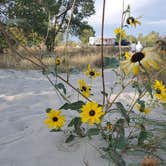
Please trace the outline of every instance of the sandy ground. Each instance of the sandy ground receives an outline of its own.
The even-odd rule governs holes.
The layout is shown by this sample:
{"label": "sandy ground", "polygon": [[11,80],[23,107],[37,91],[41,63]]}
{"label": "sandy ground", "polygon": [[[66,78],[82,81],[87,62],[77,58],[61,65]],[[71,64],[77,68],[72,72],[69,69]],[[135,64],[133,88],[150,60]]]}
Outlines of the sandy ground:
{"label": "sandy ground", "polygon": [[[43,122],[46,117],[45,109],[48,107],[55,108],[59,108],[64,102],[58,98],[54,89],[43,75],[38,71],[26,71],[4,70],[0,69],[0,74],[0,166],[67,166],[65,165],[74,166],[85,166],[84,161],[89,163],[89,166],[107,166],[108,162],[100,157],[100,155],[93,146],[104,144],[99,138],[95,138],[89,141],[86,137],[81,141],[77,140],[72,143],[64,144],[65,136],[63,133],[50,133],[48,129]],[[96,90],[94,97],[96,101],[101,102],[101,100],[99,96],[101,87],[100,83],[100,78],[98,78],[93,86]],[[106,84],[108,88],[111,84],[112,86],[115,79],[115,75],[107,70],[106,73]],[[86,78],[81,74],[76,75],[72,75],[70,81],[76,86],[78,78]],[[161,114],[155,112],[152,112],[151,116],[157,119],[165,119],[165,115],[163,118],[163,110],[160,110]],[[77,114],[75,111],[62,111],[70,119]],[[77,99],[78,95],[73,95],[73,91],[69,89],[68,93],[72,95],[73,100]],[[126,101],[126,96],[132,94],[132,92],[129,88],[123,97]],[[131,158],[131,163],[136,161]]]}

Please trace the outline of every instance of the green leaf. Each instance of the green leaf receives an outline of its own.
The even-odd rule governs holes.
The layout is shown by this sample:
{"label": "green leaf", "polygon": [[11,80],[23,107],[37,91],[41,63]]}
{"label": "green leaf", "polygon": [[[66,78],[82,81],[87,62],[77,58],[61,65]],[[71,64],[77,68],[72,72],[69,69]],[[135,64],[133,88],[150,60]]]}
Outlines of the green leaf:
{"label": "green leaf", "polygon": [[49,131],[52,132],[59,132],[63,130],[58,129],[53,129]]}
{"label": "green leaf", "polygon": [[15,18],[13,19],[7,19],[6,24],[8,25],[15,24],[22,23],[26,21],[25,19]]}
{"label": "green leaf", "polygon": [[49,113],[52,109],[51,108],[47,108],[46,111],[46,113]]}
{"label": "green leaf", "polygon": [[145,108],[145,101],[141,100],[138,99],[137,103],[140,104],[141,107],[140,110],[144,110]]}
{"label": "green leaf", "polygon": [[52,74],[54,76],[56,76],[57,72],[55,67],[53,66],[49,66],[48,68],[44,69],[43,69],[42,73],[43,75],[47,75]]}
{"label": "green leaf", "polygon": [[124,107],[122,103],[118,102],[116,102],[116,105],[119,110],[120,110],[121,114],[126,120],[129,124],[130,120],[130,119],[128,115],[127,116],[127,111]]}
{"label": "green leaf", "polygon": [[68,127],[70,127],[74,126],[74,130],[75,128],[74,132],[78,135],[82,137],[84,137],[85,136],[83,128],[81,128],[82,122],[80,117],[76,117],[72,119],[68,125]]}
{"label": "green leaf", "polygon": [[147,138],[148,134],[147,131],[141,131],[138,138],[138,145],[140,145],[144,144],[144,142]]}
{"label": "green leaf", "polygon": [[80,126],[82,122],[81,123],[81,118],[80,117],[76,117],[72,119],[68,125],[68,127],[77,126],[79,125]]}
{"label": "green leaf", "polygon": [[62,109],[69,110],[67,109],[75,110],[79,112],[80,112],[80,108],[85,104],[83,101],[76,101],[78,102],[70,103],[66,103],[61,107],[59,108]]}
{"label": "green leaf", "polygon": [[113,57],[113,58],[108,57],[104,57],[104,67],[109,68],[118,68],[119,66],[119,60]]}
{"label": "green leaf", "polygon": [[117,152],[111,149],[109,152],[110,160],[114,160],[112,161],[118,166],[126,166],[125,162],[121,155]]}
{"label": "green leaf", "polygon": [[99,133],[99,129],[97,128],[92,128],[88,129],[88,131],[86,133],[86,134],[90,139],[91,137],[92,136],[100,134]]}
{"label": "green leaf", "polygon": [[126,138],[123,136],[122,136],[118,138],[117,141],[117,148],[119,149],[123,149],[128,143],[127,138]]}
{"label": "green leaf", "polygon": [[62,89],[64,94],[66,94],[66,89],[63,83],[59,83],[54,86],[57,87],[55,88]]}
{"label": "green leaf", "polygon": [[70,73],[75,74],[79,74],[80,72],[81,71],[77,68],[74,67],[70,68]]}
{"label": "green leaf", "polygon": [[65,140],[65,143],[68,143],[74,140],[75,136],[71,134],[72,135],[68,135],[70,136]]}

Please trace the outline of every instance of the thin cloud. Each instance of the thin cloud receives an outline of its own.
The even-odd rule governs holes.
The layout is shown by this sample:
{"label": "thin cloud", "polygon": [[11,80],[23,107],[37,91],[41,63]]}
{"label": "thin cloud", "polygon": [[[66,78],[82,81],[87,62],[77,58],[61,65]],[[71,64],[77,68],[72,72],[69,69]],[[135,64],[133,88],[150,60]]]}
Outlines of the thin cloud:
{"label": "thin cloud", "polygon": [[151,21],[146,21],[145,24],[150,25],[166,25],[166,19],[162,19],[164,20]]}

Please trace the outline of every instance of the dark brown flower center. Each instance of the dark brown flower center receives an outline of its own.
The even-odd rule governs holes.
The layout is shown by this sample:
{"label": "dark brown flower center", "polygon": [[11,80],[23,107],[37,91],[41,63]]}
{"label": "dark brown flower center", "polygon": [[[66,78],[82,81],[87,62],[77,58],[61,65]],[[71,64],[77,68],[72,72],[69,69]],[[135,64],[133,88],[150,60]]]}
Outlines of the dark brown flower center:
{"label": "dark brown flower center", "polygon": [[145,56],[142,52],[138,52],[134,54],[133,54],[131,58],[131,62],[133,63],[140,62]]}
{"label": "dark brown flower center", "polygon": [[90,110],[89,113],[90,116],[94,116],[95,115],[95,111],[94,110]]}
{"label": "dark brown flower center", "polygon": [[88,89],[84,86],[82,86],[82,90],[80,91],[86,91]]}
{"label": "dark brown flower center", "polygon": [[89,75],[90,73],[90,76],[94,76],[95,74],[95,72],[94,71],[90,71]]}
{"label": "dark brown flower center", "polygon": [[144,109],[142,108],[141,107],[139,111],[141,112],[144,112]]}
{"label": "dark brown flower center", "polygon": [[160,89],[156,89],[156,93],[159,94],[161,94],[161,90]]}
{"label": "dark brown flower center", "polygon": [[130,24],[134,22],[135,21],[134,17],[129,17],[127,20],[127,24]]}
{"label": "dark brown flower center", "polygon": [[53,117],[52,119],[55,123],[56,121],[57,123],[58,119],[57,117]]}

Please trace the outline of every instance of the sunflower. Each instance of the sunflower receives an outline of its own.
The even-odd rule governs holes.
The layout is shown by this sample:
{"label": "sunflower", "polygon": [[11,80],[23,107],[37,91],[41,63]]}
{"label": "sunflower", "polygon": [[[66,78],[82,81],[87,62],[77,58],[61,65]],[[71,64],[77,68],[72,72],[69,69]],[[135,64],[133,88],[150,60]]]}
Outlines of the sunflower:
{"label": "sunflower", "polygon": [[107,130],[110,131],[113,129],[113,125],[109,122],[107,122],[106,127]]}
{"label": "sunflower", "polygon": [[78,81],[79,85],[79,87],[81,91],[84,96],[89,97],[90,95],[90,89],[91,91],[90,85],[89,87],[83,79],[82,79]]}
{"label": "sunflower", "polygon": [[81,119],[83,123],[90,123],[88,124],[92,125],[96,123],[97,124],[101,122],[101,119],[100,119],[102,115],[103,117],[104,113],[102,110],[102,107],[98,106],[98,103],[92,102],[88,102],[81,108],[82,112],[80,114]]}
{"label": "sunflower", "polygon": [[55,110],[51,109],[47,114],[48,118],[44,120],[45,124],[49,127],[47,128],[52,128],[59,129],[64,126],[65,118],[65,117],[61,115],[60,116],[61,112],[60,110]]}
{"label": "sunflower", "polygon": [[163,102],[166,102],[166,88],[164,84],[163,85],[162,81],[156,80],[153,86],[155,91],[155,94],[154,94],[156,98]]}
{"label": "sunflower", "polygon": [[136,106],[137,110],[143,113],[148,114],[152,111],[150,109],[145,107],[144,109],[140,104],[137,103],[135,106]]}
{"label": "sunflower", "polygon": [[87,77],[89,77],[93,79],[97,78],[96,77],[101,75],[101,73],[96,71],[93,67],[92,69],[89,63],[87,70],[88,71],[83,72],[85,73]]}
{"label": "sunflower", "polygon": [[58,56],[55,60],[56,67],[57,66],[59,66],[61,62],[59,57]]}
{"label": "sunflower", "polygon": [[153,56],[148,52],[146,53],[142,52],[138,52],[134,53],[134,54],[130,52],[126,52],[125,55],[126,60],[122,61],[121,64],[121,68],[124,70],[125,74],[129,74],[132,71],[134,75],[136,75],[140,72],[139,71],[142,67],[142,66],[147,70],[151,68],[151,67],[156,69],[160,69],[159,68],[158,62],[160,62],[160,57],[156,55],[153,55]]}
{"label": "sunflower", "polygon": [[118,37],[119,39],[120,35],[123,40],[126,36],[126,34],[125,30],[124,30],[119,27],[115,29],[114,32],[117,38]]}
{"label": "sunflower", "polygon": [[136,27],[137,24],[141,25],[141,22],[137,19],[139,18],[129,17],[128,17],[126,21],[127,24],[132,26]]}

